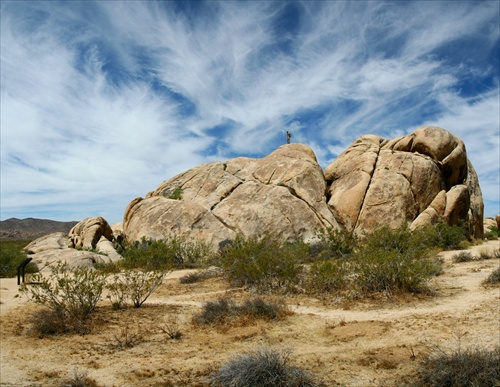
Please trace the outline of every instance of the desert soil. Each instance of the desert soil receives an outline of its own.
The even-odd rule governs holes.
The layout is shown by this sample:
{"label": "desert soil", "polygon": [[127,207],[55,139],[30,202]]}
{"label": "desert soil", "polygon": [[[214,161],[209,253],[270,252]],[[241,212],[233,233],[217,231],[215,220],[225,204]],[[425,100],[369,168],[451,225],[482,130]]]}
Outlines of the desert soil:
{"label": "desert soil", "polygon": [[[104,300],[97,313],[92,333],[85,335],[63,335],[39,338],[30,333],[29,317],[37,307],[19,295],[16,279],[0,279],[1,359],[0,386],[58,386],[77,372],[95,380],[98,386],[209,386],[211,375],[224,363],[236,355],[264,347],[291,351],[290,362],[306,370],[318,381],[327,386],[398,386],[414,374],[424,356],[436,350],[450,351],[472,347],[492,348],[500,344],[500,287],[484,287],[481,282],[499,266],[499,258],[454,264],[451,259],[458,251],[441,252],[445,262],[444,273],[432,280],[435,293],[431,296],[410,296],[376,297],[362,301],[340,302],[331,298],[316,298],[299,295],[286,296],[284,300],[294,313],[279,321],[247,321],[216,327],[196,326],[190,321],[201,309],[203,303],[226,295],[241,301],[254,295],[243,289],[230,289],[223,279],[216,277],[192,284],[180,284],[179,279],[186,271],[172,272],[155,294],[140,308],[115,311]],[[469,248],[476,257],[482,251],[494,251],[500,247],[499,241],[491,241]],[[167,333],[170,329],[178,330],[183,334],[179,340],[172,340]],[[122,347],[125,342],[130,342],[132,347]]]}

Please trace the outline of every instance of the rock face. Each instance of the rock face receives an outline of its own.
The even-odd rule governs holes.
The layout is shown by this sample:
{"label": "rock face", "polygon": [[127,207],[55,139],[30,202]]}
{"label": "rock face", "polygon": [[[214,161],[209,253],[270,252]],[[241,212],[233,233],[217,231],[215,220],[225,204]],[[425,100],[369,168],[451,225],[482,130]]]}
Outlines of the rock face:
{"label": "rock face", "polygon": [[[109,250],[109,246],[101,246],[99,241],[98,249],[108,255],[95,253],[95,252],[80,250],[68,247],[69,241],[68,235],[64,233],[53,233],[39,238],[27,245],[24,250],[42,272],[49,270],[50,266],[60,261],[68,264],[70,268],[80,266],[93,267],[95,263],[103,264],[110,263],[122,258],[114,249]],[[102,239],[108,240],[103,237]]]}
{"label": "rock face", "polygon": [[70,231],[68,235],[69,239],[68,247],[73,248],[79,248],[90,249],[95,248],[101,237],[103,236],[111,242],[113,238],[113,232],[110,226],[104,218],[100,217],[91,217],[83,220],[74,226]]}
{"label": "rock face", "polygon": [[188,233],[194,238],[199,238],[216,245],[240,233],[246,236],[270,232],[288,239],[312,239],[318,229],[327,227],[340,228],[359,234],[372,231],[384,225],[399,227],[404,221],[413,228],[442,221],[452,224],[467,220],[473,237],[481,238],[483,234],[483,201],[476,173],[468,159],[464,143],[449,132],[439,127],[422,127],[411,134],[390,141],[374,135],[366,135],[359,138],[323,171],[317,162],[314,152],[304,144],[285,144],[264,158],[256,159],[241,157],[223,162],[215,162],[198,166],[163,182],[159,187],[144,198],[136,198],[127,206],[123,223],[123,234],[130,242],[144,238],[161,239],[173,233]]}
{"label": "rock face", "polygon": [[364,136],[358,139],[331,164],[325,170],[325,177],[329,186],[330,199],[328,203],[340,224],[347,230],[360,234],[373,231],[385,224],[395,228],[405,222],[413,228],[442,221],[456,225],[461,219],[469,222],[473,236],[482,238],[483,201],[476,174],[467,158],[465,146],[461,140],[442,128],[434,127],[422,127],[409,135],[389,141],[377,136]]}
{"label": "rock face", "polygon": [[[281,147],[262,159],[238,158],[224,162],[217,162],[201,165],[164,182],[154,191],[142,198],[134,199],[129,205],[125,213],[123,224],[123,231],[128,240],[137,240],[143,237],[157,239],[176,232],[188,232],[194,238],[201,238],[215,245],[228,239],[233,239],[238,232],[246,236],[268,232],[275,233],[287,239],[311,239],[318,228],[331,227],[339,227],[327,204],[326,193],[326,182],[321,169],[312,150],[306,146],[299,144],[289,144]],[[183,192],[180,200],[173,199],[175,192]]]}

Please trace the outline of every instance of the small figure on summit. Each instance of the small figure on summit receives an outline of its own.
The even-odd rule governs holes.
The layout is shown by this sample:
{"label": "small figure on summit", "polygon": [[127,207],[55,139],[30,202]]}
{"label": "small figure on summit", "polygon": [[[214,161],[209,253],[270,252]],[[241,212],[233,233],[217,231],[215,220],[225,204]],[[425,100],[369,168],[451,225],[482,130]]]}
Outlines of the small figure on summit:
{"label": "small figure on summit", "polygon": [[291,134],[288,130],[286,133],[287,144],[290,144],[290,140],[292,135]]}

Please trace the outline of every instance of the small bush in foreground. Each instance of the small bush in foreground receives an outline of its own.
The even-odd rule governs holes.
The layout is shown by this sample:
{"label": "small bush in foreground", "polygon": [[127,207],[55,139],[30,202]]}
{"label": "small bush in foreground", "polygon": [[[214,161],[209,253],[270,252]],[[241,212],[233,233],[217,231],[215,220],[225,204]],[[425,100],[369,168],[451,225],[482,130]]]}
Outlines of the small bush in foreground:
{"label": "small bush in foreground", "polygon": [[114,309],[119,309],[123,307],[127,299],[131,300],[135,308],[139,308],[160,285],[162,284],[167,272],[163,271],[153,271],[149,272],[145,271],[127,270],[122,273],[114,275],[111,282],[106,286],[109,292],[108,297],[110,300]]}
{"label": "small bush in foreground", "polygon": [[498,385],[500,381],[500,350],[497,348],[493,350],[481,349],[468,349],[464,351],[458,350],[451,353],[446,353],[442,352],[436,356],[430,356],[426,358],[419,371],[420,378],[415,384],[415,386],[441,387],[451,386],[458,386],[490,387]]}
{"label": "small bush in foreground", "polygon": [[97,271],[84,267],[78,267],[71,271],[67,264],[59,263],[51,268],[51,272],[48,277],[40,276],[40,283],[33,285],[29,285],[23,284],[20,289],[21,293],[25,294],[31,301],[48,307],[73,330],[84,335],[88,329],[87,323],[91,315],[94,311],[101,297],[105,284],[105,276]]}
{"label": "small bush in foreground", "polygon": [[221,367],[213,379],[213,386],[230,387],[247,387],[251,386],[268,387],[311,387],[316,385],[310,376],[303,370],[289,364],[289,358],[290,352],[284,351],[278,351],[264,348],[251,353],[238,356]]}
{"label": "small bush in foreground", "polygon": [[484,280],[483,284],[488,285],[496,285],[500,284],[500,267],[499,267],[494,271]]}
{"label": "small bush in foreground", "polygon": [[93,379],[89,378],[87,373],[86,372],[74,371],[73,377],[65,381],[61,384],[61,387],[98,387],[98,384]]}
{"label": "small bush in foreground", "polygon": [[197,324],[206,324],[213,325],[224,324],[239,318],[246,317],[257,319],[271,320],[281,318],[290,313],[285,304],[280,302],[270,302],[258,297],[246,301],[240,305],[233,300],[225,297],[221,297],[215,301],[209,301],[204,304],[200,313],[194,317],[193,322]]}
{"label": "small bush in foreground", "polygon": [[246,238],[242,236],[238,236],[232,243],[225,246],[220,253],[219,262],[224,274],[233,286],[245,286],[250,285],[262,290],[288,289],[297,283],[300,271],[300,256],[296,253],[304,251],[299,247],[297,250],[297,245],[283,243],[277,236],[269,235],[265,235],[259,238],[255,237]]}

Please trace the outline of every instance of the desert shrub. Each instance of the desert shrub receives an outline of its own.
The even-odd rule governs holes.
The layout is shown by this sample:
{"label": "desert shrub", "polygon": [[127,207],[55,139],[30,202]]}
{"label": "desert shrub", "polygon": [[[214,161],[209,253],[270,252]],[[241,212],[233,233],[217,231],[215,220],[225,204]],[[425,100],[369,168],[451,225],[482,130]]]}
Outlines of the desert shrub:
{"label": "desert shrub", "polygon": [[490,240],[495,240],[499,238],[500,236],[500,231],[496,226],[492,226],[488,232],[484,234],[484,238]]}
{"label": "desert shrub", "polygon": [[282,302],[277,302],[267,301],[259,297],[247,300],[242,304],[238,304],[233,300],[225,297],[221,297],[214,301],[209,301],[204,304],[200,313],[194,316],[193,321],[195,324],[208,325],[215,325],[224,324],[239,318],[248,317],[256,319],[272,320],[281,318],[290,313],[286,305]]}
{"label": "desert shrub", "polygon": [[224,274],[233,286],[253,286],[261,290],[286,289],[291,288],[297,281],[301,270],[300,263],[301,257],[297,255],[297,250],[293,244],[288,244],[284,243],[276,236],[268,234],[261,237],[248,237],[238,236],[232,243],[227,245],[220,251],[219,262]]}
{"label": "desert shrub", "polygon": [[51,267],[51,273],[46,277],[41,275],[39,284],[29,286],[25,284],[20,287],[21,293],[26,295],[31,301],[46,306],[62,319],[73,330],[83,334],[87,332],[87,324],[88,320],[95,309],[101,297],[105,284],[105,276],[97,271],[84,267],[78,267],[71,271],[67,264],[59,263]]}
{"label": "desert shrub", "polygon": [[61,387],[98,387],[98,385],[95,380],[89,377],[88,376],[87,372],[75,370],[72,377],[62,382]]}
{"label": "desert shrub", "polygon": [[47,307],[44,307],[34,312],[33,312],[29,319],[31,326],[31,333],[40,338],[60,334],[71,332],[71,325],[68,324],[67,319],[64,315],[61,310],[55,310]]}
{"label": "desert shrub", "polygon": [[483,283],[486,285],[496,285],[500,284],[500,267],[499,267],[491,273],[484,281]]}
{"label": "desert shrub", "polygon": [[468,262],[475,260],[474,256],[472,255],[470,251],[462,251],[458,253],[454,255],[453,254],[452,261],[457,263]]}
{"label": "desert shrub", "polygon": [[331,259],[313,263],[308,274],[307,287],[309,290],[321,292],[331,292],[341,290],[345,288],[347,275],[349,274],[348,264],[349,263],[341,259]]}
{"label": "desert shrub", "polygon": [[479,257],[478,259],[482,260],[486,260],[490,259],[497,258],[498,254],[500,251],[500,250],[498,250],[492,251],[487,248],[480,248],[479,251]]}
{"label": "desert shrub", "polygon": [[357,241],[352,233],[348,233],[342,230],[330,228],[328,229],[321,229],[316,234],[318,240],[310,244],[310,253],[312,258],[316,260],[318,259],[339,258],[343,258],[351,254],[356,247]]}
{"label": "desert shrub", "polygon": [[430,246],[440,248],[447,250],[456,249],[467,247],[467,240],[468,228],[466,223],[462,223],[458,225],[451,225],[441,222],[435,225],[424,227],[416,231],[425,236]]}
{"label": "desert shrub", "polygon": [[187,235],[175,235],[170,238],[165,240],[148,240],[144,239],[140,242],[130,245],[126,245],[121,252],[124,259],[120,262],[121,266],[128,269],[141,268],[148,270],[169,270],[173,268],[189,268],[196,267],[212,254],[211,248],[208,244],[201,241],[194,240],[190,240]]}
{"label": "desert shrub", "polygon": [[500,352],[498,348],[492,350],[477,348],[479,349],[456,350],[450,353],[441,351],[437,354],[427,356],[424,361],[419,370],[419,379],[414,386],[444,387],[451,386],[467,386],[488,387],[497,385],[500,381],[500,366],[499,362]]}
{"label": "desert shrub", "polygon": [[280,351],[264,348],[251,353],[244,354],[236,357],[220,368],[213,378],[213,385],[225,387],[246,387],[250,386],[271,387],[311,387],[316,385],[311,377],[302,369],[289,364],[290,351]]}
{"label": "desert shrub", "polygon": [[151,271],[127,270],[122,273],[114,275],[110,282],[106,287],[108,290],[108,297],[110,300],[114,309],[120,309],[125,303],[127,299],[131,300],[135,308],[139,308],[162,283],[168,272],[162,271]]}
{"label": "desert shrub", "polygon": [[190,273],[179,278],[179,282],[183,284],[189,284],[198,282],[209,278],[214,277],[220,274],[218,269],[214,268],[209,268],[211,269],[207,269]]}
{"label": "desert shrub", "polygon": [[[7,241],[0,241],[0,277],[4,278],[11,277],[15,277],[17,274],[17,269],[22,262],[26,259],[26,254],[21,250],[31,241],[23,240],[11,240]],[[35,264],[29,263],[25,269],[25,273],[33,273],[39,271]]]}
{"label": "desert shrub", "polygon": [[353,280],[355,285],[364,292],[396,291],[413,292],[419,292],[427,289],[427,283],[431,276],[440,273],[442,264],[431,251],[427,239],[420,232],[411,232],[405,225],[397,229],[385,227],[367,236],[357,251],[352,257],[352,261],[354,273]]}

